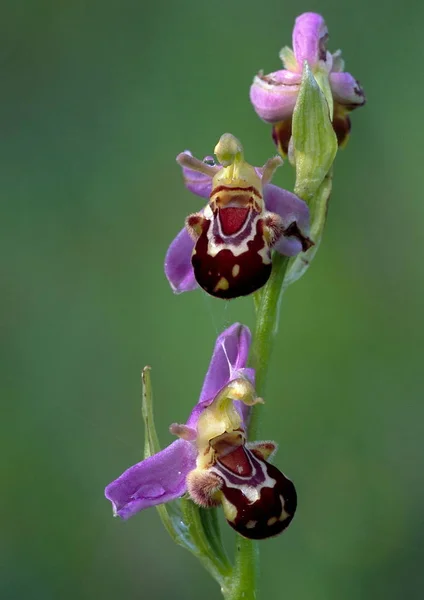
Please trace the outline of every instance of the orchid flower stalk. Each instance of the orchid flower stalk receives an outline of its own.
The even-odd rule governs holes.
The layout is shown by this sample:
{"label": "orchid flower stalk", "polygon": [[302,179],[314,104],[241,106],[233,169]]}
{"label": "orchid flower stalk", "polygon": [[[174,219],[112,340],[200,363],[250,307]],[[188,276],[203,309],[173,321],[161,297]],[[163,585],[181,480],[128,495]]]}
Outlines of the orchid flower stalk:
{"label": "orchid flower stalk", "polygon": [[[153,420],[150,368],[144,368],[142,410],[145,427],[145,459],[127,469],[106,487],[105,495],[112,504],[114,515],[126,520],[141,511],[155,506],[165,527],[175,542],[196,556],[219,585],[225,600],[257,600],[258,546],[268,538],[283,533],[292,522],[297,507],[297,495],[294,485],[273,462],[277,448],[275,441],[258,441],[260,411],[257,406],[267,400],[266,409],[272,410],[272,398],[267,398],[266,383],[273,342],[278,330],[281,299],[287,288],[304,274],[315,257],[323,236],[332,184],[333,162],[350,126],[348,112],[365,101],[362,89],[349,73],[344,73],[340,51],[330,55],[326,48],[328,33],[323,17],[311,12],[297,17],[293,35],[293,51],[285,47],[281,53],[286,69],[266,76],[258,74],[250,91],[253,107],[262,119],[274,124],[274,136],[281,155],[287,154],[296,174],[294,193],[270,183],[275,171],[283,162],[279,156],[269,157],[261,168],[248,164],[241,141],[229,133],[222,134],[214,150],[216,160],[209,156],[200,161],[187,150],[176,157],[187,189],[207,202],[198,212],[186,216],[185,225],[171,244],[165,257],[165,273],[174,294],[202,289],[220,302],[252,294],[256,316],[253,339],[247,326],[236,322],[218,336],[200,395],[185,423],[171,424],[170,431],[177,439],[165,448],[160,448]],[[222,510],[227,523],[236,532],[236,550],[232,560],[223,544],[217,517],[217,510]]]}

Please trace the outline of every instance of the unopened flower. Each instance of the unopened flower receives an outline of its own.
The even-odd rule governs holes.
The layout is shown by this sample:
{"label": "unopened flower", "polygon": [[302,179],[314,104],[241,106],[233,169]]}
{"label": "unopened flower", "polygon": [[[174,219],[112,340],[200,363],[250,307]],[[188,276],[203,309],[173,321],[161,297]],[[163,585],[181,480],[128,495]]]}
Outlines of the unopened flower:
{"label": "unopened flower", "polygon": [[269,183],[275,170],[283,161],[277,156],[269,159],[263,168],[255,168],[244,160],[242,146],[232,134],[223,134],[215,148],[215,153],[220,164],[215,164],[210,156],[201,161],[195,158],[187,151],[178,155],[177,162],[182,166],[185,183],[189,190],[197,195],[208,199],[208,204],[202,211],[191,215],[186,219],[186,228],[181,231],[171,245],[165,258],[165,272],[174,292],[178,293],[195,289],[200,286],[211,295],[226,299],[247,295],[257,290],[267,282],[272,269],[271,248],[287,256],[293,256],[313,245],[307,236],[309,225],[309,211],[307,205],[295,195]]}
{"label": "unopened flower", "polygon": [[126,470],[118,479],[107,486],[104,494],[112,502],[114,514],[126,519],[143,509],[176,499],[188,493],[193,501],[204,508],[222,504],[227,521],[241,535],[254,539],[262,539],[279,534],[289,525],[295,513],[297,500],[294,484],[266,460],[277,450],[274,442],[260,442],[248,443],[246,439],[246,428],[250,407],[261,400],[256,397],[254,386],[254,371],[246,367],[250,341],[250,333],[247,327],[235,323],[217,338],[214,351],[199,399],[185,425],[172,424],[169,430],[180,438],[163,450]]}
{"label": "unopened flower", "polygon": [[261,72],[256,76],[250,90],[250,98],[255,110],[261,119],[273,124],[273,139],[283,155],[287,154],[291,131],[292,116],[301,82],[303,67],[305,60],[325,93],[328,101],[334,129],[340,145],[346,142],[351,126],[349,112],[365,103],[364,91],[357,80],[349,73],[343,72],[344,64],[340,49],[333,54],[327,51],[328,30],[322,16],[315,13],[304,13],[296,19],[293,34],[293,50],[285,46],[279,54],[285,68],[265,75]]}

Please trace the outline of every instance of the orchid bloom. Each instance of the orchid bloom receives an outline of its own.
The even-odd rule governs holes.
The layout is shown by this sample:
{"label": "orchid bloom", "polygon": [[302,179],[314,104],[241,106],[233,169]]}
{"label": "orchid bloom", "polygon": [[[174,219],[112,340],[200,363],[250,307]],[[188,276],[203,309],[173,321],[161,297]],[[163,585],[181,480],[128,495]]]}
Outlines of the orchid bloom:
{"label": "orchid bloom", "polygon": [[344,63],[339,50],[332,54],[326,49],[328,31],[323,17],[315,13],[305,13],[296,18],[293,34],[293,50],[285,46],[279,54],[285,68],[265,75],[261,72],[255,77],[250,90],[250,98],[257,115],[265,121],[273,124],[273,138],[281,153],[286,156],[291,135],[292,117],[300,87],[304,62],[307,61],[320,86],[324,88],[329,86],[329,93],[327,97],[330,107],[330,114],[339,145],[346,143],[351,127],[349,112],[365,103],[364,91],[357,80],[349,73],[344,72]]}
{"label": "orchid bloom", "polygon": [[166,448],[126,470],[121,476],[106,487],[105,496],[112,502],[114,514],[127,519],[143,509],[177,499],[188,493],[193,501],[203,507],[222,505],[228,523],[241,535],[256,540],[280,534],[290,523],[295,513],[297,501],[294,484],[266,460],[277,450],[274,441],[247,443],[246,430],[250,407],[260,401],[256,396],[254,385],[254,370],[246,367],[250,343],[250,333],[247,327],[236,323],[218,337],[199,399],[185,425],[172,424],[169,430],[180,438]]}
{"label": "orchid bloom", "polygon": [[277,156],[268,160],[263,168],[256,168],[245,162],[241,144],[232,134],[223,134],[215,148],[215,153],[220,164],[216,164],[210,156],[201,161],[194,158],[188,150],[178,155],[177,162],[182,166],[185,185],[193,193],[208,200],[207,206],[200,212],[190,215],[186,220],[186,226],[171,243],[165,259],[165,273],[175,293],[193,290],[200,286],[211,295],[226,299],[247,295],[262,287],[269,278],[272,268],[271,249],[287,256],[294,256],[310,247],[312,243],[307,234],[309,227],[309,210],[305,202],[292,193],[269,183],[277,167],[282,164],[282,159]]}

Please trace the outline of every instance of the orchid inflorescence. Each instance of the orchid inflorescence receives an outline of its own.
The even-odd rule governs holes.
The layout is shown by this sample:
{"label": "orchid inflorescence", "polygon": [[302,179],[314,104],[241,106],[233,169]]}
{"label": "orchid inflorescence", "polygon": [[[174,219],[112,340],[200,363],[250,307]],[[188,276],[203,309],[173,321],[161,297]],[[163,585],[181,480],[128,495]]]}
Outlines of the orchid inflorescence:
{"label": "orchid inflorescence", "polygon": [[[273,338],[278,328],[278,306],[282,293],[305,272],[315,256],[322,237],[331,189],[333,162],[339,146],[345,145],[351,125],[348,113],[366,102],[361,85],[345,71],[340,51],[330,54],[327,49],[328,32],[323,17],[314,13],[305,13],[297,18],[293,33],[293,50],[285,46],[280,53],[285,69],[265,75],[261,72],[255,77],[250,90],[251,103],[261,119],[273,124],[273,137],[280,154],[269,158],[262,167],[255,167],[246,162],[241,142],[231,134],[223,134],[214,148],[215,160],[210,155],[199,161],[187,150],[177,156],[187,190],[206,200],[206,205],[186,218],[184,227],[171,244],[165,257],[165,273],[173,292],[180,293],[201,288],[215,298],[233,299],[253,293],[257,320],[253,343],[248,327],[237,322],[219,335],[199,398],[185,424],[172,424],[169,431],[179,439],[160,451],[153,423],[149,375],[144,371],[143,413],[146,427],[145,459],[128,469],[106,488],[106,497],[112,502],[114,514],[126,520],[145,508],[157,506],[165,526],[175,541],[195,554],[220,584],[224,597],[231,598],[255,598],[254,553],[248,545],[238,546],[234,568],[229,561],[223,548],[214,510],[220,506],[229,525],[246,540],[264,539],[280,534],[291,522],[296,511],[297,497],[294,485],[271,461],[278,445],[271,441],[256,441],[257,404],[263,402],[254,382],[264,382]],[[287,153],[296,170],[294,194],[271,183],[274,173]]]}

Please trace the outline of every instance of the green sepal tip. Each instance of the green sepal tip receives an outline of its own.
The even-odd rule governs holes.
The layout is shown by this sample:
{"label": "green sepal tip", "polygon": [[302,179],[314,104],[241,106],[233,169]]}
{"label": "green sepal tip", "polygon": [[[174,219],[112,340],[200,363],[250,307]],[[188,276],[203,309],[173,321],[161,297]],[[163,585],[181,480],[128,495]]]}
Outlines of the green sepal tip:
{"label": "green sepal tip", "polygon": [[[179,500],[156,506],[157,511],[164,526],[175,543],[183,547],[199,559],[208,571],[218,583],[221,588],[225,588],[227,580],[231,580],[232,567],[222,542],[216,508],[204,509],[198,506],[187,497],[183,497]],[[142,381],[142,413],[145,429],[144,459],[160,451],[160,445],[154,422],[153,409],[153,398],[150,371],[150,367],[146,366],[142,371],[141,377]]]}

